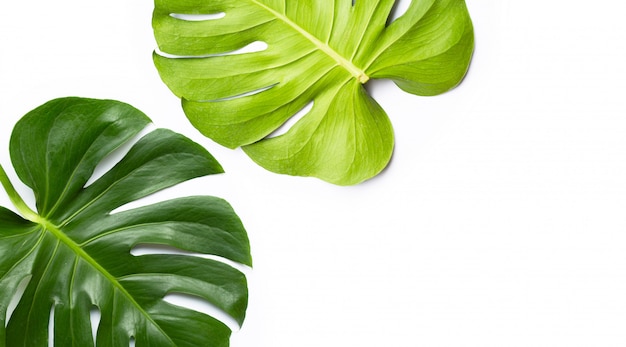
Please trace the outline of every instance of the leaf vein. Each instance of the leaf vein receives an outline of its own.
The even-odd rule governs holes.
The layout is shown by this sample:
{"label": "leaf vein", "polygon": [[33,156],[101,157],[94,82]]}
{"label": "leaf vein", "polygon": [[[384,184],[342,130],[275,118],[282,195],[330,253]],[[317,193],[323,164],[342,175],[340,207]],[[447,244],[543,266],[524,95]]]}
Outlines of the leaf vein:
{"label": "leaf vein", "polygon": [[254,3],[266,10],[289,26],[294,30],[302,35],[319,49],[325,53],[335,61],[337,65],[341,66],[350,72],[350,74],[362,83],[366,83],[369,78],[362,69],[358,68],[350,61],[338,53],[331,47],[310,33],[305,30],[285,15],[280,13],[268,6],[263,4],[256,0],[250,0]]}
{"label": "leaf vein", "polygon": [[[54,260],[55,257],[57,252],[60,245],[60,240],[57,240],[57,242],[54,250],[48,261],[44,270],[36,286],[35,291],[33,295],[33,300],[35,300],[39,297],[38,294],[40,288],[43,281],[42,281],[46,274],[50,268],[50,266]],[[26,321],[26,327],[30,327],[30,322],[33,311],[34,303],[29,307],[29,309]]]}
{"label": "leaf vein", "polygon": [[[59,207],[59,204],[65,196],[79,168],[85,160],[90,150],[94,145],[97,140],[100,136],[96,138],[84,152],[81,157],[78,163],[76,164],[72,173],[68,179],[62,192],[55,204],[48,213],[44,217],[48,217],[53,214],[55,210]],[[100,135],[104,132],[110,127],[118,123],[117,120],[116,122],[110,123],[103,129]]]}
{"label": "leaf vein", "polygon": [[152,318],[143,308],[117,279],[117,278],[110,273],[83,249],[64,233],[58,227],[43,219],[42,220],[45,225],[46,229],[56,237],[61,242],[68,246],[75,254],[83,259],[106,278],[112,285],[115,291],[121,293],[137,310],[149,322],[156,327],[157,330],[174,345],[175,345],[170,336],[164,331],[160,325],[155,322]]}
{"label": "leaf vein", "polygon": [[43,238],[45,235],[44,230],[41,230],[42,232],[39,238],[39,239],[31,249],[10,268],[1,276],[0,277],[0,282],[4,279],[6,275],[10,273],[13,270],[26,259],[37,249],[38,249],[41,242],[42,242]]}

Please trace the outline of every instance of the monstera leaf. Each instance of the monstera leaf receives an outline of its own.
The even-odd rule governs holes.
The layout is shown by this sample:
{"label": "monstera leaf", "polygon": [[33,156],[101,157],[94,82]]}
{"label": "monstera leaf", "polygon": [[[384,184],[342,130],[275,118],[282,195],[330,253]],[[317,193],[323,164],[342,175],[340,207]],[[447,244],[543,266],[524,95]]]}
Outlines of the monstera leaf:
{"label": "monstera leaf", "polygon": [[[18,177],[34,191],[37,213],[28,207],[10,183],[4,170],[0,166],[0,180],[22,217],[5,208],[0,209],[0,346],[48,346],[49,322],[54,322],[54,346],[128,346],[132,338],[138,346],[227,346],[231,331],[225,324],[205,314],[169,303],[164,297],[172,293],[191,295],[215,305],[241,324],[247,305],[247,287],[244,275],[219,258],[250,265],[251,261],[247,236],[241,222],[227,203],[217,198],[205,196],[186,197],[113,213],[120,206],[191,178],[223,172],[220,166],[203,148],[181,135],[162,129],[156,130],[141,138],[118,164],[93,183],[86,185],[98,163],[145,127],[150,120],[138,110],[120,102],[75,98],[52,100],[30,112],[15,126],[10,142],[11,158]],[[138,245],[161,245],[182,250],[173,254],[154,254],[134,255],[130,252]],[[90,312],[99,310],[100,318],[94,342]],[[25,284],[25,290],[13,312],[8,312],[11,303]],[[208,257],[187,256],[184,251],[212,255]]]}
{"label": "monstera leaf", "polygon": [[[154,53],[154,61],[162,79],[177,96],[181,97],[185,113],[195,127],[218,143],[231,148],[240,146],[258,164],[274,172],[304,176],[314,176],[339,185],[356,184],[377,174],[387,165],[393,150],[393,130],[387,115],[369,95],[363,85],[371,79],[389,78],[405,91],[420,95],[435,95],[453,88],[465,75],[473,49],[473,29],[464,0],[412,0],[406,12],[396,20],[390,21],[397,0],[155,0],[153,27],[160,52]],[[300,111],[309,111],[284,134],[274,137],[276,129]],[[263,42],[268,46],[261,51],[239,50],[255,42]]]}

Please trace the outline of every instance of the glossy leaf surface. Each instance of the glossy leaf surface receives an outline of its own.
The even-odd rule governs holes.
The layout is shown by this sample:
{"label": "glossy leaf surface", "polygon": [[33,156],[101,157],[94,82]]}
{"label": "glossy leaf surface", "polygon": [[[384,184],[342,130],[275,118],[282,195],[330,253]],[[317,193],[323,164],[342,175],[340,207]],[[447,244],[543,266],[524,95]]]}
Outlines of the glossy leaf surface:
{"label": "glossy leaf surface", "polygon": [[[246,265],[252,264],[247,235],[240,221],[228,203],[215,197],[203,196],[185,197],[112,213],[117,208],[158,191],[196,177],[220,173],[223,169],[205,149],[183,136],[165,129],[157,129],[142,137],[114,167],[92,183],[86,186],[96,167],[109,154],[138,134],[150,121],[143,113],[128,105],[116,101],[75,98],[65,98],[51,101],[30,112],[19,121],[13,130],[10,145],[12,163],[20,179],[34,191],[37,213],[29,208],[11,185],[4,170],[0,166],[0,180],[21,215],[0,207],[0,342],[2,346],[48,346],[49,322],[54,321],[54,346],[127,346],[133,337],[137,346],[228,346],[231,331],[224,323],[205,314],[169,303],[163,299],[169,293],[184,293],[209,302],[242,324],[247,306],[247,287],[244,273],[218,259],[222,258]],[[139,245],[157,245],[176,248],[183,253],[132,255],[130,251]],[[20,283],[27,281],[25,290],[13,312],[7,312]],[[96,309],[100,318],[94,342],[90,312]],[[198,253],[217,257],[195,257],[183,252]]]}
{"label": "glossy leaf surface", "polygon": [[[273,0],[156,0],[153,25],[160,52],[154,53],[154,61],[163,80],[176,95],[180,97],[187,117],[204,134],[222,145],[233,148],[240,146],[255,162],[274,172],[304,176],[314,176],[339,185],[355,184],[374,176],[386,166],[392,154],[394,143],[392,126],[385,112],[368,94],[363,85],[373,78],[391,78],[402,90],[419,95],[436,95],[455,87],[466,73],[473,50],[473,28],[464,0],[413,0],[405,13],[389,24],[397,0],[309,0],[295,1]],[[312,108],[283,135],[271,136],[278,128],[312,102]],[[259,41],[268,47],[259,51],[237,51]]]}

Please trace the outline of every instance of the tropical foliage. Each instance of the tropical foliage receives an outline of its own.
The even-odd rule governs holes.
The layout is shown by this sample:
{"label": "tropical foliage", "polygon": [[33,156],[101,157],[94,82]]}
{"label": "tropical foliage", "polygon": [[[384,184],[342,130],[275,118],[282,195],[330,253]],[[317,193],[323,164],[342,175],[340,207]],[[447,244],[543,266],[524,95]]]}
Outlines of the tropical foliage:
{"label": "tropical foliage", "polygon": [[[291,175],[314,176],[336,184],[351,185],[375,176],[387,165],[393,152],[394,138],[391,123],[383,109],[368,94],[364,86],[370,79],[390,79],[407,92],[419,95],[436,95],[455,87],[466,73],[473,50],[473,28],[464,0],[413,0],[405,13],[394,21],[390,20],[398,0],[213,0],[156,0],[153,21],[154,32],[160,51],[154,54],[154,61],[163,80],[182,101],[183,108],[191,123],[207,136],[226,147],[235,148],[241,146],[254,161],[272,171]],[[309,111],[283,135],[272,136],[282,125],[302,110]],[[244,53],[240,50],[256,42],[266,43],[267,49]]]}
{"label": "tropical foliage", "polygon": [[[17,175],[35,193],[36,211],[31,209],[18,194],[0,165],[0,180],[20,215],[0,206],[0,346],[48,346],[49,322],[53,322],[54,346],[128,346],[132,338],[138,346],[228,346],[231,331],[224,323],[205,314],[169,303],[163,298],[170,293],[183,293],[211,303],[242,324],[247,306],[247,288],[245,275],[219,258],[251,265],[248,237],[240,221],[226,201],[210,196],[185,197],[118,212],[118,207],[192,178],[222,172],[222,168],[205,149],[183,136],[168,130],[158,129],[142,137],[115,167],[88,185],[97,165],[112,152],[138,134],[150,121],[142,112],[118,101],[71,98],[52,100],[29,113],[15,125],[10,142],[11,159]],[[130,252],[141,244],[179,249],[175,254],[156,254],[134,255]],[[92,311],[99,312],[99,323],[91,321]],[[184,252],[212,256],[208,257],[192,256]],[[19,287],[25,287],[23,295],[19,297]],[[91,332],[97,323],[95,339]],[[9,310],[15,300],[17,305]]]}

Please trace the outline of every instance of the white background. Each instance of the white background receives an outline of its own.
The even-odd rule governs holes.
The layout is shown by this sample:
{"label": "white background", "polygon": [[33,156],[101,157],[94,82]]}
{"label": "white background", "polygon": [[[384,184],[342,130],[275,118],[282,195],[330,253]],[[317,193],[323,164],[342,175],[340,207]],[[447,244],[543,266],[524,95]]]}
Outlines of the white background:
{"label": "white background", "polygon": [[[236,208],[250,234],[255,266],[249,273],[251,295],[247,323],[232,338],[233,347],[406,346],[435,347],[452,346],[626,346],[626,23],[620,1],[467,0],[475,26],[476,50],[468,76],[458,88],[444,95],[427,98],[406,94],[388,82],[373,83],[370,90],[390,116],[396,132],[396,149],[391,164],[380,176],[356,187],[338,187],[310,178],[298,178],[272,174],[253,164],[241,150],[227,150],[203,137],[187,123],[178,101],[160,80],[150,58],[155,45],[151,29],[151,0],[119,0],[97,1],[59,0],[55,1],[4,1],[0,26],[0,161],[22,193],[29,195],[10,167],[8,145],[11,128],[22,115],[53,97],[76,96],[117,99],[132,104],[150,116],[158,126],[180,131],[208,148],[228,171],[225,175],[194,180],[149,200],[199,193],[224,197]],[[10,206],[6,194],[0,193],[0,204]]]}

